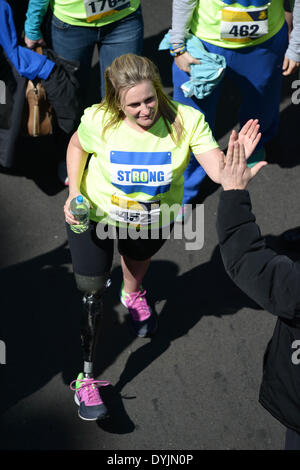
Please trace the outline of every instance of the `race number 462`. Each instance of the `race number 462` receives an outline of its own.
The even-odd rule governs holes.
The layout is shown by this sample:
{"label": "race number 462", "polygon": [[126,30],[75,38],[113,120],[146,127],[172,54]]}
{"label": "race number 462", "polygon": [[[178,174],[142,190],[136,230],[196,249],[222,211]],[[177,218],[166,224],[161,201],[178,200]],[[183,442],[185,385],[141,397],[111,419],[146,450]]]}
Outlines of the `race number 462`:
{"label": "race number 462", "polygon": [[236,37],[245,37],[252,36],[256,35],[259,29],[259,26],[257,25],[239,25],[241,26],[234,25],[228,33]]}

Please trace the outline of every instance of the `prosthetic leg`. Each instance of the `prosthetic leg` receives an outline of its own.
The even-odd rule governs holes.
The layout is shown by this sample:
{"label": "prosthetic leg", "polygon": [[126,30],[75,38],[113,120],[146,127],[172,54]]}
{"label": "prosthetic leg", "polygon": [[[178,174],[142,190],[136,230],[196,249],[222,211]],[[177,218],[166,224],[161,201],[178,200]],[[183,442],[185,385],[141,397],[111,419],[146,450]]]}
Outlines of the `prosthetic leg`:
{"label": "prosthetic leg", "polygon": [[87,421],[92,421],[102,419],[107,416],[108,412],[99,392],[99,387],[109,385],[109,382],[105,381],[94,380],[93,375],[93,368],[96,346],[103,315],[102,301],[102,297],[109,284],[109,276],[105,275],[96,277],[83,276],[75,274],[75,277],[78,289],[83,293],[83,312],[81,324],[81,342],[83,350],[84,366],[83,373],[79,374],[76,380],[71,383],[70,388],[75,391],[74,399],[79,408],[78,413],[80,418]]}
{"label": "prosthetic leg", "polygon": [[109,274],[108,273],[102,276],[92,277],[75,274],[75,277],[78,289],[84,294],[82,299],[83,305],[83,309],[81,323],[81,343],[83,351],[84,367],[83,372],[85,378],[93,377],[93,366],[96,347],[101,325],[101,321],[103,317],[103,305],[102,298],[106,289],[110,284]]}

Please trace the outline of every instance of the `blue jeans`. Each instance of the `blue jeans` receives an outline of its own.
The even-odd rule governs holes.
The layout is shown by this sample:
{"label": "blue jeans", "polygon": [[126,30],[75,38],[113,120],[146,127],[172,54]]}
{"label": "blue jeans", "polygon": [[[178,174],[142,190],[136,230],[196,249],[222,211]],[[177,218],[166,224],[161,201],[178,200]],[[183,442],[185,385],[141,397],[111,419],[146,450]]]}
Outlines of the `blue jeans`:
{"label": "blue jeans", "polygon": [[[222,55],[226,58],[227,67],[225,73],[231,78],[241,93],[242,101],[239,112],[239,120],[241,127],[251,118],[259,119],[262,137],[257,150],[276,135],[279,122],[279,111],[282,77],[282,65],[284,56],[288,43],[287,25],[286,22],[279,32],[267,41],[257,46],[251,46],[233,50],[219,47],[203,41],[206,51]],[[185,98],[180,86],[190,78],[188,74],[179,69],[174,62],[173,67],[174,100],[193,107],[203,112],[210,127],[214,132],[217,106],[222,86],[222,83],[218,84],[211,94],[202,100],[194,98]],[[185,180],[183,204],[188,202],[197,195],[200,184],[205,175],[204,171],[193,156],[185,172]],[[223,118],[226,120],[226,113]]]}
{"label": "blue jeans", "polygon": [[81,90],[84,90],[88,85],[89,73],[91,69],[91,62],[95,44],[99,46],[100,84],[100,94],[103,99],[105,91],[104,71],[112,62],[117,57],[124,54],[129,53],[141,54],[143,45],[143,19],[140,6],[136,11],[122,19],[101,27],[81,26],[74,26],[60,20],[53,15],[51,22],[51,42],[53,50],[59,55],[68,60],[73,61],[78,61],[80,64],[80,69],[78,73],[78,78]]}

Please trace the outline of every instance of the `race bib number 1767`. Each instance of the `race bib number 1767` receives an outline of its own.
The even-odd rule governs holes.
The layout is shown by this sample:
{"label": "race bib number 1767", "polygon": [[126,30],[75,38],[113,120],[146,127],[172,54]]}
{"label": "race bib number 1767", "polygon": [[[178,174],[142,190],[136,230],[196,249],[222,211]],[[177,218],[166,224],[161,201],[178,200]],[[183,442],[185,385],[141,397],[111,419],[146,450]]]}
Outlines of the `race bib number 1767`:
{"label": "race bib number 1767", "polygon": [[88,0],[84,0],[85,9],[86,13],[86,21],[91,22],[97,19],[114,14],[126,8],[130,7],[130,0],[93,0],[95,1]]}

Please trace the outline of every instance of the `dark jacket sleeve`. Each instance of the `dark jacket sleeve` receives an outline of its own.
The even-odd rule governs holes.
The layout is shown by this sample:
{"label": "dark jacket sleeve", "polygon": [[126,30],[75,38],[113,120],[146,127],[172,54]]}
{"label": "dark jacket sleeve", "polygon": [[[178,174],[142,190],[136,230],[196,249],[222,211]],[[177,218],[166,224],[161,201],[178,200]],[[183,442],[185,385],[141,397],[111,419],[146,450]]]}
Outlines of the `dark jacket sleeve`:
{"label": "dark jacket sleeve", "polygon": [[300,262],[294,262],[286,256],[279,255],[271,249],[266,246],[252,212],[251,201],[248,191],[244,190],[222,191],[220,198],[217,219],[217,229],[221,254],[226,271],[239,288],[266,310],[275,315],[291,320],[295,319],[299,324],[300,316]]}

